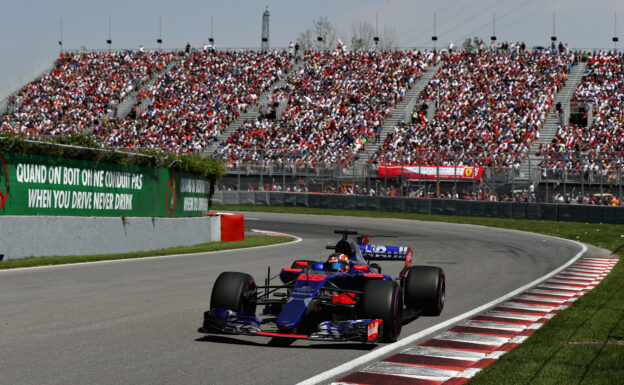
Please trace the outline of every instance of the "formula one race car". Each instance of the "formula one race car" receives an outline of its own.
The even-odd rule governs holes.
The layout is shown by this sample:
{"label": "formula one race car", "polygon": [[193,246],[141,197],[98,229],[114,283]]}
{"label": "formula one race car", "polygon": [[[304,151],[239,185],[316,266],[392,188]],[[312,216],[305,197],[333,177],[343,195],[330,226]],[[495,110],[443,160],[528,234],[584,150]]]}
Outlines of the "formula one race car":
{"label": "formula one race car", "polygon": [[[197,331],[208,334],[234,334],[330,341],[392,342],[398,339],[404,319],[413,318],[423,315],[439,316],[443,308],[445,297],[445,275],[441,268],[430,266],[411,266],[413,253],[409,247],[377,246],[368,244],[368,236],[357,237],[357,242],[353,239],[348,239],[348,235],[357,235],[357,231],[345,230],[335,230],[335,234],[342,234],[342,238],[335,244],[326,247],[335,251],[327,261],[296,260],[290,268],[283,268],[277,276],[271,278],[270,269],[263,285],[258,285],[250,275],[236,272],[225,272],[220,274],[213,287],[209,310],[205,312],[203,326]],[[369,261],[404,260],[404,266],[396,279],[381,273],[381,266]],[[260,319],[256,315],[257,306],[263,306]],[[282,284],[272,283],[278,276]]]}

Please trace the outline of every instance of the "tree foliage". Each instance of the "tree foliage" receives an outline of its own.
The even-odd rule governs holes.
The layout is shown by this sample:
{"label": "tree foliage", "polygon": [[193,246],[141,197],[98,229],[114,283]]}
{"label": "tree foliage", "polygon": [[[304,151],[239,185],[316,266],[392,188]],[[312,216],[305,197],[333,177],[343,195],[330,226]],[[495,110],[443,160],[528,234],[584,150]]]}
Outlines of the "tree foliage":
{"label": "tree foliage", "polygon": [[356,50],[369,50],[374,48],[375,29],[371,22],[365,21],[360,21],[359,23],[355,23],[352,25],[351,42],[351,49]]}
{"label": "tree foliage", "polygon": [[[368,50],[375,49],[386,50],[396,48],[398,37],[395,28],[386,25],[378,37],[379,41],[375,44],[374,38],[377,34],[376,29],[370,21],[360,21],[352,25],[350,39],[346,40],[337,29],[326,17],[322,16],[313,21],[313,26],[305,31],[299,34],[297,41],[303,50],[335,50],[339,39],[350,43],[349,49],[356,50]],[[321,37],[321,42],[317,39]]]}
{"label": "tree foliage", "polygon": [[481,45],[484,44],[483,40],[475,36],[472,40],[470,38],[466,38],[462,45],[464,50],[470,52],[475,50],[479,50]]}
{"label": "tree foliage", "polygon": [[398,39],[397,33],[394,27],[389,26],[385,24],[382,35],[381,34],[378,48],[382,50],[387,50],[396,48]]}
{"label": "tree foliage", "polygon": [[[313,27],[299,34],[297,41],[303,50],[311,50],[315,49],[322,50],[332,50],[336,48],[339,37],[339,34],[337,30],[329,21],[326,17],[320,16],[319,18],[313,21]],[[319,37],[323,39],[320,42],[318,39]]]}
{"label": "tree foliage", "polygon": [[38,141],[30,140],[18,135],[4,132],[0,138],[0,153],[19,153],[82,160],[99,161],[124,165],[138,165],[153,168],[161,167],[203,176],[214,184],[225,175],[226,170],[222,163],[212,158],[196,155],[180,155],[154,150],[145,150],[138,153],[132,152],[103,149],[99,146],[92,136],[77,134],[64,137],[57,137]]}

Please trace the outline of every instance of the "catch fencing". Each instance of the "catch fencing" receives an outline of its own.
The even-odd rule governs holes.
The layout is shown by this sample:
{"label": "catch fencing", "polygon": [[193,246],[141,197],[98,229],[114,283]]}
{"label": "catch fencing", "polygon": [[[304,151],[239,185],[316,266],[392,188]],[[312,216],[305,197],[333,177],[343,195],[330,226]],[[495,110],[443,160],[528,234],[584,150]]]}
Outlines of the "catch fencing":
{"label": "catch fencing", "polygon": [[[361,163],[345,168],[339,165],[309,164],[302,162],[286,162],[274,161],[275,154],[260,157],[268,160],[261,162],[226,162],[227,174],[219,181],[219,190],[246,191],[307,192],[319,193],[393,196],[431,198],[454,198],[478,200],[502,200],[532,203],[593,203],[610,205],[615,197],[620,205],[624,203],[623,196],[624,176],[621,168],[624,158],[621,154],[613,154],[597,157],[584,154],[572,154],[556,159],[531,156],[516,164],[491,167],[465,166],[460,157],[449,157],[445,159],[436,154],[417,154],[411,159],[433,159],[432,164],[444,164],[441,166],[409,165],[408,161],[401,163],[393,162],[394,167],[386,172],[383,166]],[[496,164],[496,159],[492,159],[487,163]],[[283,154],[283,159],[289,159],[288,154]]]}
{"label": "catch fencing", "polygon": [[505,218],[583,222],[594,223],[624,224],[624,207],[530,203],[504,202],[493,202],[458,200],[394,197],[304,193],[287,193],[259,191],[218,191],[214,193],[212,204],[302,207],[321,209],[361,210],[444,215]]}

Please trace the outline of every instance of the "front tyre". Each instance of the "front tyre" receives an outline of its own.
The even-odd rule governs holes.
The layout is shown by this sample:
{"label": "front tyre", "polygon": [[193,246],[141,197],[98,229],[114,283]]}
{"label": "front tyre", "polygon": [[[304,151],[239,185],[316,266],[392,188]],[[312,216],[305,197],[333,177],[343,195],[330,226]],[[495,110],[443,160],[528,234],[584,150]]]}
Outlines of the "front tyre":
{"label": "front tyre", "polygon": [[439,316],[443,310],[445,299],[445,277],[444,272],[441,268],[432,266],[414,266],[409,269],[405,283],[405,304],[408,309],[417,311],[421,310],[421,315],[430,316]]}
{"label": "front tyre", "polygon": [[395,281],[381,280],[374,280],[366,283],[363,289],[363,293],[358,304],[359,313],[362,318],[379,319],[383,320],[382,324],[383,338],[383,342],[393,342],[397,340],[400,334],[402,326],[402,311],[403,305],[401,291],[399,286]]}
{"label": "front tyre", "polygon": [[213,310],[217,308],[234,311],[240,314],[251,315],[255,315],[256,309],[256,285],[254,279],[248,274],[236,272],[225,272],[220,274],[214,284],[211,296],[210,307]]}

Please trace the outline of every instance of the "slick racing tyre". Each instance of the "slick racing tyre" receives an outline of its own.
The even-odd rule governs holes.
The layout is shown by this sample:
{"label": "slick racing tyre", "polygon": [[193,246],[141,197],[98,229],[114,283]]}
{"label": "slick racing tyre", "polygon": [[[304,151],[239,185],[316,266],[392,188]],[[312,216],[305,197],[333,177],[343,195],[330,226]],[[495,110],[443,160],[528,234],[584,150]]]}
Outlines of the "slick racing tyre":
{"label": "slick racing tyre", "polygon": [[436,316],[440,315],[444,307],[445,295],[445,276],[442,269],[434,266],[414,266],[409,269],[405,283],[405,289],[404,291],[406,307],[411,310],[421,310],[421,315],[430,316]]}
{"label": "slick racing tyre", "polygon": [[402,314],[403,304],[399,285],[395,281],[379,280],[374,280],[366,283],[364,287],[362,296],[358,304],[360,317],[371,319],[382,319],[383,342],[393,342],[397,340],[400,334],[402,326]]}
{"label": "slick racing tyre", "polygon": [[240,314],[251,315],[255,315],[256,309],[256,285],[254,279],[248,274],[236,272],[224,272],[219,275],[213,287],[210,304],[210,309],[220,308],[234,311]]}

